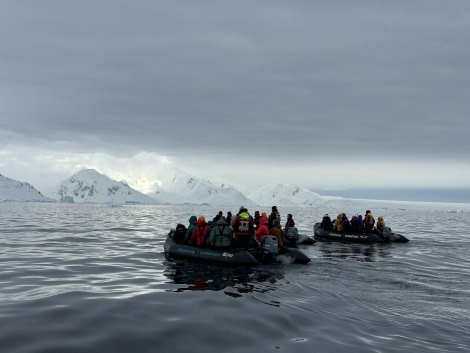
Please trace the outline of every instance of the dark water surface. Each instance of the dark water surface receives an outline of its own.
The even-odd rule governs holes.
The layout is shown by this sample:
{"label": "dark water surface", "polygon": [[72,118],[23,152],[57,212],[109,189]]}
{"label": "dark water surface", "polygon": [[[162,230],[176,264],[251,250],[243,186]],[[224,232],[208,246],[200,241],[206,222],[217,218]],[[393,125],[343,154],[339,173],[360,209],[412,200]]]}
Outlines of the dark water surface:
{"label": "dark water surface", "polygon": [[[376,216],[383,215],[393,230],[406,235],[411,241],[406,244],[387,244],[365,245],[320,242],[300,248],[313,260],[307,265],[278,265],[232,268],[165,259],[163,251],[164,236],[179,222],[186,223],[191,214],[213,217],[220,209],[208,207],[127,206],[119,207],[65,204],[7,203],[0,205],[0,352],[245,352],[470,352],[470,281],[469,241],[470,210],[449,212],[447,205],[426,208],[388,204],[372,210]],[[329,207],[281,210],[281,217],[293,212],[300,233],[312,235],[312,226],[326,212],[333,214],[342,211],[364,213],[364,205],[351,203]]]}

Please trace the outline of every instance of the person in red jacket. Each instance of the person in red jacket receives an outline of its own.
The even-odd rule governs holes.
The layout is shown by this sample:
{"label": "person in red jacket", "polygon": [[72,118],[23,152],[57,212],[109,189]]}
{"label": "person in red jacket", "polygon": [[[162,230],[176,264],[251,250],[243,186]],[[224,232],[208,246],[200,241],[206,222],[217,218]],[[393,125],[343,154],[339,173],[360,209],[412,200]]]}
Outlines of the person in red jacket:
{"label": "person in red jacket", "polygon": [[197,221],[197,223],[191,236],[191,243],[192,245],[201,246],[205,246],[206,242],[206,237],[208,234],[210,228],[208,224],[206,222],[204,217],[200,216]]}
{"label": "person in red jacket", "polygon": [[259,222],[259,224],[267,224],[268,226],[268,230],[269,228],[269,221],[267,215],[267,213],[266,212],[262,212],[261,215]]}
{"label": "person in red jacket", "polygon": [[267,218],[266,221],[264,223],[260,224],[256,230],[255,235],[258,242],[261,242],[265,236],[267,236],[269,232]]}
{"label": "person in red jacket", "polygon": [[249,214],[247,208],[241,205],[239,212],[235,218],[232,223],[232,227],[234,231],[235,246],[241,248],[249,248],[254,242],[253,235],[254,237],[254,229],[252,217]]}
{"label": "person in red jacket", "polygon": [[364,226],[366,231],[371,232],[375,223],[375,220],[370,210],[367,210],[365,215],[364,222]]}

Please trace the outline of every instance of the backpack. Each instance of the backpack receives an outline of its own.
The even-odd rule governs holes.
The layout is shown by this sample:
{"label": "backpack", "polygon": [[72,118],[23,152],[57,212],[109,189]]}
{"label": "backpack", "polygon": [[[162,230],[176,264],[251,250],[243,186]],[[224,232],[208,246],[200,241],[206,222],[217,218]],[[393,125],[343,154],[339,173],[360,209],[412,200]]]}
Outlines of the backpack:
{"label": "backpack", "polygon": [[173,238],[176,243],[184,243],[184,240],[187,229],[183,224],[177,224],[176,229],[174,230],[172,238]]}
{"label": "backpack", "polygon": [[369,217],[369,223],[372,227],[374,225],[375,221],[374,217],[371,215]]}
{"label": "backpack", "polygon": [[241,218],[240,216],[239,224],[239,228],[238,228],[240,233],[248,233],[250,229],[250,227],[249,227],[251,222],[249,218]]}

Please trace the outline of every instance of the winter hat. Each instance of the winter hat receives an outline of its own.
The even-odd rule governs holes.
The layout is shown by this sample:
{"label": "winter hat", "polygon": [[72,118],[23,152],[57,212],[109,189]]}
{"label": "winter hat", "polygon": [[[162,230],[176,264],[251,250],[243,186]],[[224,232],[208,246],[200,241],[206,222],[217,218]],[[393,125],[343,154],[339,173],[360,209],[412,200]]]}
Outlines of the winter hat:
{"label": "winter hat", "polygon": [[197,220],[199,222],[205,222],[205,217],[204,216],[200,216]]}
{"label": "winter hat", "polygon": [[242,205],[242,207],[241,205],[239,211],[240,213],[243,212],[247,212],[248,211],[246,207]]}

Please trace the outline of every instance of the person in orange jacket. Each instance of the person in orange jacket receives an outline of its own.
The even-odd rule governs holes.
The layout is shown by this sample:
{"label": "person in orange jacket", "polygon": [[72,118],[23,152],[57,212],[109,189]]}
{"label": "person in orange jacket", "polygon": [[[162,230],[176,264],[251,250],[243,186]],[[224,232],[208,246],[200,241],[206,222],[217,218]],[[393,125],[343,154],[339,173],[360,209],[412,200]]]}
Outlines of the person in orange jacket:
{"label": "person in orange jacket", "polygon": [[192,245],[201,246],[205,246],[206,244],[206,239],[209,235],[209,232],[210,228],[206,221],[205,222],[205,217],[201,216],[197,219],[197,223],[191,236],[191,243]]}
{"label": "person in orange jacket", "polygon": [[273,235],[276,236],[278,243],[278,247],[280,250],[283,246],[283,242],[282,229],[280,223],[281,222],[277,219],[274,219],[272,228],[269,231],[269,235]]}

